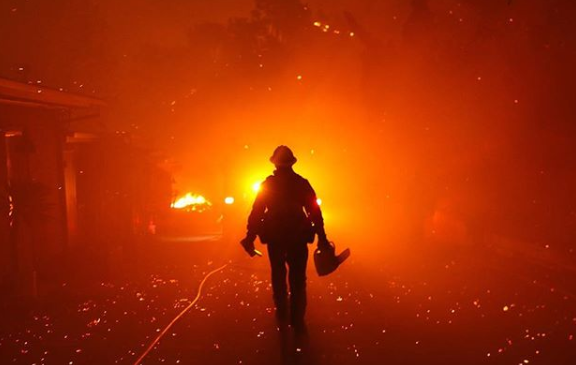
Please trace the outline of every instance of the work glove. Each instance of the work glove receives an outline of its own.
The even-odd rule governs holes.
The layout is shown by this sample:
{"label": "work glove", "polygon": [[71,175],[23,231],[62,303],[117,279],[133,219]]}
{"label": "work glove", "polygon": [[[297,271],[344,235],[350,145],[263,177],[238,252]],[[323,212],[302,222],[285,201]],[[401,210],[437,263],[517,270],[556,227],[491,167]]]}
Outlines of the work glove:
{"label": "work glove", "polygon": [[321,250],[332,249],[332,244],[330,243],[325,235],[321,236],[319,236],[317,246],[318,249]]}
{"label": "work glove", "polygon": [[257,254],[254,243],[255,238],[248,236],[243,239],[240,242],[241,245],[248,254],[252,257],[256,255]]}

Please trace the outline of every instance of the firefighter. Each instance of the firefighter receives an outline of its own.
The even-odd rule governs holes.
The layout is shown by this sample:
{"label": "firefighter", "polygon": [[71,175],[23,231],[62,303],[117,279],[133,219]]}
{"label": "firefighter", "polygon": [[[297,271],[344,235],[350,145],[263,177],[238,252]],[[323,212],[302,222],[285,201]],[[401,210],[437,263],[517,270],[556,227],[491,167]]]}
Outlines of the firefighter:
{"label": "firefighter", "polygon": [[[306,328],[304,318],[306,306],[306,269],[308,257],[308,243],[312,243],[318,235],[318,249],[330,247],[324,228],[322,215],[315,192],[309,182],[293,171],[292,167],[297,160],[293,153],[288,147],[282,145],[276,148],[270,160],[275,166],[275,172],[262,183],[248,219],[247,234],[241,243],[245,250],[252,256],[256,253],[254,243],[258,235],[262,244],[267,244],[271,270],[273,298],[276,309],[276,318],[279,324],[290,324],[297,333],[306,333]],[[287,275],[290,295],[288,296]]]}

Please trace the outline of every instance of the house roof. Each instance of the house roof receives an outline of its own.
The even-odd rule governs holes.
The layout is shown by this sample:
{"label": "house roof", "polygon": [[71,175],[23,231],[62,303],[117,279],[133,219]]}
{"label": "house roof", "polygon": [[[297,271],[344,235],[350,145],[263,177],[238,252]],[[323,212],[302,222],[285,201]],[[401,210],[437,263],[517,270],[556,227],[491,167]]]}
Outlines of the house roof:
{"label": "house roof", "polygon": [[43,107],[47,107],[67,109],[91,109],[100,107],[106,104],[100,99],[73,94],[36,85],[22,83],[0,78],[0,104],[16,104]]}

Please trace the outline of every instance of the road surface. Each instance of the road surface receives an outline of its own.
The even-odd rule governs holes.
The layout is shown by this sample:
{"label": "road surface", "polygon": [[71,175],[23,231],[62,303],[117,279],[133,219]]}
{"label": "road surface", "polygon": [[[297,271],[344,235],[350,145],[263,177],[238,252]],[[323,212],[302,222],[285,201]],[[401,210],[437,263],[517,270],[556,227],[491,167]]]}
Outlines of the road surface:
{"label": "road surface", "polygon": [[290,331],[279,331],[274,320],[267,258],[248,258],[236,245],[213,240],[208,242],[151,242],[132,258],[128,269],[120,269],[106,280],[88,282],[71,280],[60,284],[58,291],[26,306],[5,305],[3,323],[0,329],[0,364],[133,364],[163,328],[191,302],[205,274],[224,264],[228,265],[207,280],[200,299],[167,333],[143,360],[142,364],[552,364],[576,364],[576,304],[570,280],[560,274],[484,252],[469,250],[448,254],[428,249],[418,250],[418,254],[392,256],[376,260],[356,253],[334,274],[320,279],[309,264],[308,298],[308,339],[295,339]]}

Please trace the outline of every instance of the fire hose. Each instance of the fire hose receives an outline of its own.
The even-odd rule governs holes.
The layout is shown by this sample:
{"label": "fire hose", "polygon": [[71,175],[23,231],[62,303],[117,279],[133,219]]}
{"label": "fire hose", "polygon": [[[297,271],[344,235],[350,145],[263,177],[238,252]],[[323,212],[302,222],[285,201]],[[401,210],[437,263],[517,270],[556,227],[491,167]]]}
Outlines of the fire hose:
{"label": "fire hose", "polygon": [[146,349],[135,362],[134,365],[139,365],[142,361],[148,354],[158,343],[162,338],[179,319],[194,306],[196,302],[200,299],[203,287],[209,277],[227,267],[230,264],[225,264],[220,267],[209,272],[203,279],[200,283],[197,294],[193,301],[176,316],[158,335],[150,344]]}

